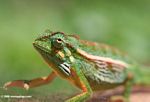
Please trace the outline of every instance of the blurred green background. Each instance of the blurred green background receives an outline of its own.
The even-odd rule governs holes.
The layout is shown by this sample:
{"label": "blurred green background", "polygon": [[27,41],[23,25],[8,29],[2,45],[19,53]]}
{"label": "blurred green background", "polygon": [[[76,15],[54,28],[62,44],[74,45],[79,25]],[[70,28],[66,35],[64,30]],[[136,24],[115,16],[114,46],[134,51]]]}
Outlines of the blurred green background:
{"label": "blurred green background", "polygon": [[[53,31],[62,31],[68,34],[78,34],[82,39],[86,39],[92,41],[103,42],[114,46],[126,52],[140,63],[143,64],[149,65],[150,57],[150,0],[94,0],[93,1],[89,0],[52,0],[0,0],[0,87],[6,82],[11,80],[20,79],[30,79],[35,78],[41,76],[47,76],[50,72],[50,68],[45,64],[43,60],[36,52],[32,46],[32,43],[37,36],[44,31],[49,28]],[[33,93],[45,95],[52,93],[62,92],[71,93],[77,90],[67,82],[58,78],[51,84],[26,91],[19,89],[11,89],[18,93],[29,94]],[[0,95],[2,92],[0,89]]]}

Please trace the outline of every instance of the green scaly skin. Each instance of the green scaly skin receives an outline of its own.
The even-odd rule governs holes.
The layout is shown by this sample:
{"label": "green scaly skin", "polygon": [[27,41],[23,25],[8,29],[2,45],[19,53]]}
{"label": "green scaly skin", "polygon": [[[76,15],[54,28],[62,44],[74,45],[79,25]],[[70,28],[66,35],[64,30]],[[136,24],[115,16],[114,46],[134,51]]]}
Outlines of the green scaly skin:
{"label": "green scaly skin", "polygon": [[[123,84],[125,87],[124,97],[128,98],[130,94],[131,86],[134,84],[140,83],[145,84],[150,84],[149,78],[147,77],[150,77],[150,73],[149,69],[144,69],[141,70],[139,65],[133,61],[126,54],[122,53],[116,49],[108,46],[104,44],[101,44],[82,40],[78,37],[74,35],[65,35],[64,33],[60,32],[50,32],[52,33],[47,33],[44,35],[36,39],[33,44],[36,50],[40,53],[43,58],[48,64],[52,69],[54,73],[50,76],[54,76],[54,75],[62,77],[62,78],[67,80],[82,90],[82,93],[66,101],[67,102],[83,102],[87,100],[94,91],[103,91],[114,88]],[[5,87],[9,87],[9,86],[13,87],[17,86],[18,87],[24,87],[26,83],[27,89],[28,88],[38,86],[38,84],[35,85],[36,82],[32,80],[27,83],[24,82],[24,84],[22,80],[20,81],[14,81],[10,83],[5,84]]]}

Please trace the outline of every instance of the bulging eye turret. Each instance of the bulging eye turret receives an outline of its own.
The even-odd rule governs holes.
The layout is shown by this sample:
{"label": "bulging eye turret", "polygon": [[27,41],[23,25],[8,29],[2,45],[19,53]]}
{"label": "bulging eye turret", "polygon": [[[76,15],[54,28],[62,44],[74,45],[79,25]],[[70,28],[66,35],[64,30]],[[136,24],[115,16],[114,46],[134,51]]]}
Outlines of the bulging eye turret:
{"label": "bulging eye turret", "polygon": [[51,45],[52,48],[61,49],[64,47],[65,43],[65,35],[63,33],[59,32],[54,32],[56,33],[51,34],[51,36],[49,40],[50,40],[52,47]]}
{"label": "bulging eye turret", "polygon": [[62,39],[61,38],[57,38],[52,41],[52,45],[56,48],[60,48],[59,49],[63,47],[64,43]]}

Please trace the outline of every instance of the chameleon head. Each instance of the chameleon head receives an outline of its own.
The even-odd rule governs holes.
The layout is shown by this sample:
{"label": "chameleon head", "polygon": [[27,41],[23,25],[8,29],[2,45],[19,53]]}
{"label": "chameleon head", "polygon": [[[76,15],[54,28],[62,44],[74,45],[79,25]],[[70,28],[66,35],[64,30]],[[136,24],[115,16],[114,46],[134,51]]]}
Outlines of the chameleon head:
{"label": "chameleon head", "polygon": [[40,54],[46,53],[44,54],[50,53],[55,50],[59,50],[63,48],[64,44],[64,40],[65,36],[62,32],[54,32],[56,33],[49,34],[45,34],[35,39],[35,42],[34,40],[33,45],[38,52],[40,52]]}
{"label": "chameleon head", "polygon": [[34,40],[33,45],[35,48],[41,55],[48,64],[56,71],[60,71],[60,70],[64,72],[65,74],[69,75],[70,73],[70,65],[74,58],[73,59],[72,52],[72,47],[71,49],[72,44],[70,43],[75,43],[73,42],[78,40],[76,38],[72,36],[66,35],[64,33],[60,32],[53,32],[55,33],[50,33],[46,35],[41,36]]}

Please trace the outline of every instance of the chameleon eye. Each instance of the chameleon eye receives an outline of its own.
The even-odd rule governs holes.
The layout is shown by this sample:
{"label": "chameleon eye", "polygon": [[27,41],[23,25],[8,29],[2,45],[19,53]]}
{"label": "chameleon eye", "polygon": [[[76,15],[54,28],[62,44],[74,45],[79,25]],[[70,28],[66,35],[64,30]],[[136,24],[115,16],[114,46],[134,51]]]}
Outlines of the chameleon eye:
{"label": "chameleon eye", "polygon": [[62,39],[59,38],[55,41],[57,41],[57,43],[62,43]]}
{"label": "chameleon eye", "polygon": [[62,48],[63,46],[63,40],[60,38],[58,38],[54,40],[53,43],[54,47],[57,48]]}

